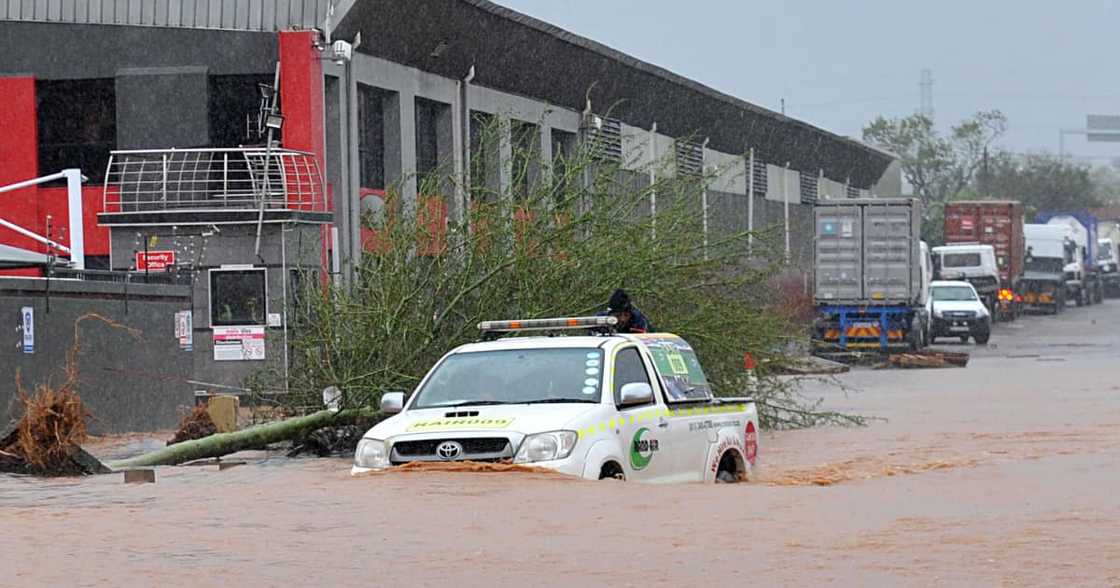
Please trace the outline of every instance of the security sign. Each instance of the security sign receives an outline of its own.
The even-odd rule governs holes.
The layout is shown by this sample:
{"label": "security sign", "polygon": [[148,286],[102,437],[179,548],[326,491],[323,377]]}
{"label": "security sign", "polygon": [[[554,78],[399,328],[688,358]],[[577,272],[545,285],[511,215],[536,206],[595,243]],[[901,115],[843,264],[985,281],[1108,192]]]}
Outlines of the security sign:
{"label": "security sign", "polygon": [[166,271],[168,267],[175,265],[176,259],[175,251],[171,250],[163,250],[159,251],[136,252],[136,261],[135,265],[137,271]]}

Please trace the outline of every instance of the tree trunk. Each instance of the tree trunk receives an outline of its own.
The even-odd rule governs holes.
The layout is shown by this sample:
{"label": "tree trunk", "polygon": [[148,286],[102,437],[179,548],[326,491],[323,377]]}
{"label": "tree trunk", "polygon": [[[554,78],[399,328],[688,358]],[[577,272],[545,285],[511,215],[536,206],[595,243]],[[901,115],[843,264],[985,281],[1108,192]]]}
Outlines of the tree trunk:
{"label": "tree trunk", "polygon": [[324,410],[309,415],[256,426],[236,432],[212,435],[204,438],[180,443],[153,452],[128,459],[108,462],[110,468],[117,470],[165,465],[175,465],[197,460],[217,457],[282,441],[294,439],[321,428],[346,424],[356,419],[372,417],[377,413],[370,409],[350,409],[337,412]]}

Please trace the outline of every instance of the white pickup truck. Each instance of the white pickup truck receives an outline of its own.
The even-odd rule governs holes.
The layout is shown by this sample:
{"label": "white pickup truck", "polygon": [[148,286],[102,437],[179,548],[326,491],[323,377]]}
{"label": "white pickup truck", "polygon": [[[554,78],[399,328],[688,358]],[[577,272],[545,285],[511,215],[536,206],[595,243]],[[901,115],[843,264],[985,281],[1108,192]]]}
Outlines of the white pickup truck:
{"label": "white pickup truck", "polygon": [[[614,334],[613,316],[515,321],[491,321],[480,324],[485,340],[453,349],[432,368],[406,403],[404,393],[385,393],[381,399],[382,412],[396,414],[371,428],[357,446],[352,475],[417,461],[484,461],[529,464],[588,479],[615,478],[655,482],[739,481],[748,479],[759,454],[759,424],[756,406],[750,398],[715,398],[691,346],[678,336],[667,334]],[[583,331],[577,335],[491,338],[496,333],[565,329]],[[589,328],[603,331],[599,334],[586,334]]]}

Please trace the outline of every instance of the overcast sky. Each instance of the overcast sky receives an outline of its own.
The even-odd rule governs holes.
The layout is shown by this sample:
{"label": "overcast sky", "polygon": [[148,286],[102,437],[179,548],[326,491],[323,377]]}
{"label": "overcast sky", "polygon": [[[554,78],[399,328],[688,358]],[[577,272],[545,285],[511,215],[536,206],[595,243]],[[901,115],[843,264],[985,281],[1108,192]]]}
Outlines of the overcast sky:
{"label": "overcast sky", "polygon": [[[1011,123],[1003,146],[1016,151],[1058,150],[1059,129],[1084,127],[1086,114],[1120,114],[1120,0],[1068,0],[1064,2],[1033,0],[944,0],[937,2],[902,0],[688,0],[496,0],[500,3],[746,100],[778,111],[786,100],[786,113],[844,135],[859,136],[862,126],[876,115],[901,116],[917,111],[920,101],[919,82],[922,68],[932,69],[934,106],[938,125],[944,127],[980,109],[1000,108]],[[1120,157],[1120,144],[1088,144],[1082,136],[1070,136],[1066,142],[1068,153],[1097,158]]]}

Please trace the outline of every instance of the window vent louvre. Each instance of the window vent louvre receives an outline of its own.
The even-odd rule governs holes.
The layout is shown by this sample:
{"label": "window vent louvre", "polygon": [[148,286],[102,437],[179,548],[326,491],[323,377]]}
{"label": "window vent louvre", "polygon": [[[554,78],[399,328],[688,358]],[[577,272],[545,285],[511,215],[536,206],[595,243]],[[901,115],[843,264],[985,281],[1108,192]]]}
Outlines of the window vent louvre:
{"label": "window vent louvre", "polygon": [[675,160],[677,173],[683,176],[698,177],[702,176],[703,172],[703,146],[697,143],[679,140],[675,141]]}
{"label": "window vent louvre", "polygon": [[801,174],[800,183],[800,199],[803,204],[813,205],[817,203],[818,199],[818,177],[810,174]]}
{"label": "window vent louvre", "polygon": [[622,162],[622,142],[621,123],[618,119],[614,119],[600,115],[590,114],[584,119],[583,132],[584,138],[593,157],[601,161]]}
{"label": "window vent louvre", "polygon": [[767,165],[763,162],[756,159],[754,163],[753,175],[754,181],[754,191],[755,195],[766,197],[768,188],[768,182]]}

